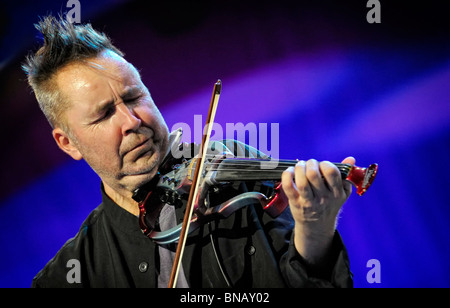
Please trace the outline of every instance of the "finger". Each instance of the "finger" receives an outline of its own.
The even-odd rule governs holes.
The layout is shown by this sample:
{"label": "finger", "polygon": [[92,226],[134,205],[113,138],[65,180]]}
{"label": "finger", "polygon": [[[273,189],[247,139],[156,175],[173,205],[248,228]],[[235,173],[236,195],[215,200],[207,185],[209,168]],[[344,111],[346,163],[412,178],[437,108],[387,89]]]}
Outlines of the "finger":
{"label": "finger", "polygon": [[281,182],[282,188],[285,194],[288,198],[290,200],[294,200],[298,198],[299,196],[296,185],[295,186],[294,180],[294,176],[295,170],[294,172],[294,167],[289,167],[289,168],[285,170],[282,174],[281,178]]}
{"label": "finger", "polygon": [[300,196],[304,197],[305,198],[311,198],[315,195],[314,194],[306,175],[306,162],[302,160],[301,160],[296,164],[295,169],[295,183]]}
{"label": "finger", "polygon": [[[344,180],[343,183],[343,187],[347,197],[352,193],[352,184],[348,181]],[[349,164],[353,166],[355,165],[356,161],[354,157],[348,156],[350,157],[345,158],[342,162],[342,163],[347,164]]]}
{"label": "finger", "polygon": [[339,170],[336,165],[328,161],[322,161],[324,162],[320,162],[319,166],[321,174],[323,175],[324,181],[328,190],[332,192],[334,196],[338,196],[342,194],[343,192],[343,184],[341,174]]}
{"label": "finger", "polygon": [[315,196],[321,195],[324,192],[328,190],[326,186],[322,177],[322,175],[320,172],[319,165],[318,161],[314,159],[311,159],[306,162],[306,177],[310,185],[312,192]]}

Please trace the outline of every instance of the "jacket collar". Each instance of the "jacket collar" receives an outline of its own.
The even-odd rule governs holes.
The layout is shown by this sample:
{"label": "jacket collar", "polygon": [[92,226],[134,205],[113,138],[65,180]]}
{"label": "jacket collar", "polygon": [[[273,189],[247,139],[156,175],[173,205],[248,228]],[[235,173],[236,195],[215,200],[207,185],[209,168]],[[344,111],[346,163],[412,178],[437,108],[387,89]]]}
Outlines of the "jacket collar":
{"label": "jacket collar", "polygon": [[139,226],[139,218],[124,209],[114,202],[106,193],[104,189],[103,183],[101,184],[102,204],[104,205],[104,209],[105,213],[110,221],[116,228],[125,233],[142,237],[146,237],[142,233],[142,232]]}

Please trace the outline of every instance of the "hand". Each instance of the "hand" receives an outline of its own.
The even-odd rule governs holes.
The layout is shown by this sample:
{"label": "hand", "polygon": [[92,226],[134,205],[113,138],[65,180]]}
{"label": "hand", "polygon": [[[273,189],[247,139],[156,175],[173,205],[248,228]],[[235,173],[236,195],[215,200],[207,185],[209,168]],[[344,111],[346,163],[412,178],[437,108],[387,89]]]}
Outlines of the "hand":
{"label": "hand", "polygon": [[[332,163],[325,161],[319,163],[316,160],[312,159],[307,161],[299,161],[295,167],[288,168],[282,175],[282,186],[285,193],[289,200],[290,208],[295,221],[295,247],[305,260],[313,264],[321,263],[325,259],[333,238],[338,214],[342,206],[351,194],[352,188],[350,183],[342,180],[339,169]],[[355,160],[352,156],[342,160],[342,163],[355,164]]]}

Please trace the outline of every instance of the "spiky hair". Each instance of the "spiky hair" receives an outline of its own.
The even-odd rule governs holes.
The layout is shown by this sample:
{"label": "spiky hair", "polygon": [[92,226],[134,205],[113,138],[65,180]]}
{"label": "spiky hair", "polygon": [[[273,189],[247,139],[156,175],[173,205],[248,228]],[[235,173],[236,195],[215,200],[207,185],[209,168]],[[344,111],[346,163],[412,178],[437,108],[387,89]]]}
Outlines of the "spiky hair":
{"label": "spiky hair", "polygon": [[40,107],[52,127],[58,126],[65,127],[64,122],[61,116],[63,111],[67,106],[67,102],[62,96],[54,81],[54,77],[58,70],[70,63],[81,61],[97,56],[105,50],[110,50],[123,57],[123,53],[113,45],[110,39],[103,33],[97,31],[92,28],[91,24],[75,25],[61,17],[47,16],[40,20],[35,26],[43,35],[43,46],[38,49],[36,53],[28,55],[22,67],[27,75],[28,81],[34,92]]}

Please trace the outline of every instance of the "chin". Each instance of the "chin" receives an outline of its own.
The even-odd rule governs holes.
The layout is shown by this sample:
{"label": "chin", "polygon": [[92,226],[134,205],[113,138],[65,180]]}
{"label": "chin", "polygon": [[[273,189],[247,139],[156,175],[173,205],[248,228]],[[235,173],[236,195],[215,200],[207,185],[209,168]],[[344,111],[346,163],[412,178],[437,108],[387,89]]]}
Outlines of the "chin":
{"label": "chin", "polygon": [[158,171],[159,170],[155,169],[151,171],[151,172],[143,174],[128,176],[128,180],[129,182],[127,186],[128,186],[130,191],[133,191],[143,185],[151,181],[156,175]]}
{"label": "chin", "polygon": [[138,160],[140,160],[139,164],[142,166],[139,173],[124,174],[121,179],[122,185],[125,188],[129,191],[133,191],[143,185],[150,181],[157,175],[159,167],[161,155],[158,153],[150,153],[143,156]]}

